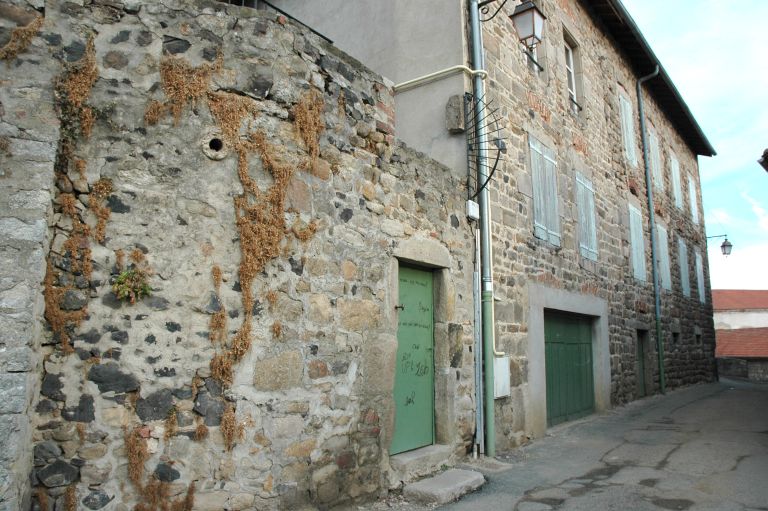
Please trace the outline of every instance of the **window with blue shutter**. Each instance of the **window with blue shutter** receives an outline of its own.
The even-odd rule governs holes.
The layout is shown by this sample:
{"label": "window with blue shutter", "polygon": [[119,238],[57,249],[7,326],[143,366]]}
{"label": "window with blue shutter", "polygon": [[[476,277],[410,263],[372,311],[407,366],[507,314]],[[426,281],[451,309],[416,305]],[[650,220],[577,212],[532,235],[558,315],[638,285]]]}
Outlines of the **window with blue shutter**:
{"label": "window with blue shutter", "polygon": [[664,226],[657,224],[657,238],[658,252],[660,277],[662,288],[667,290],[671,290],[671,274],[669,253],[668,236],[667,230]]}
{"label": "window with blue shutter", "polygon": [[689,267],[687,246],[682,237],[678,237],[678,246],[680,270],[681,284],[683,295],[690,298]]}
{"label": "window with blue shutter", "polygon": [[622,134],[624,145],[625,154],[628,160],[633,166],[637,165],[636,147],[634,125],[634,120],[632,104],[627,96],[619,94],[620,104],[620,111]]}
{"label": "window with blue shutter", "polygon": [[697,279],[697,287],[698,291],[699,299],[701,303],[706,303],[705,289],[702,254],[700,250],[697,247],[695,250],[695,267]]}
{"label": "window with blue shutter", "polygon": [[679,162],[674,154],[670,153],[670,165],[672,176],[673,195],[675,206],[679,209],[683,209],[683,203],[681,181]]}
{"label": "window with blue shutter", "polygon": [[629,209],[630,239],[632,265],[633,267],[633,274],[636,279],[643,281],[647,280],[645,256],[645,247],[644,243],[642,215],[639,209],[630,204]]}
{"label": "window with blue shutter", "polygon": [[533,189],[534,217],[534,235],[539,238],[545,240],[554,245],[559,246],[561,242],[557,187],[557,166],[554,152],[539,141],[534,137],[529,135],[529,141]]}
{"label": "window with blue shutter", "polygon": [[662,167],[660,154],[659,139],[654,130],[650,129],[649,132],[649,140],[650,166],[652,173],[654,186],[660,191],[664,191],[663,169]]}
{"label": "window with blue shutter", "polygon": [[576,197],[579,215],[579,246],[582,257],[596,261],[598,253],[597,248],[596,221],[595,208],[594,189],[590,180],[586,179],[582,174],[576,173]]}
{"label": "window with blue shutter", "polygon": [[691,210],[691,214],[692,220],[694,224],[699,224],[699,216],[697,194],[696,184],[693,176],[689,174],[688,177],[689,193],[689,197]]}

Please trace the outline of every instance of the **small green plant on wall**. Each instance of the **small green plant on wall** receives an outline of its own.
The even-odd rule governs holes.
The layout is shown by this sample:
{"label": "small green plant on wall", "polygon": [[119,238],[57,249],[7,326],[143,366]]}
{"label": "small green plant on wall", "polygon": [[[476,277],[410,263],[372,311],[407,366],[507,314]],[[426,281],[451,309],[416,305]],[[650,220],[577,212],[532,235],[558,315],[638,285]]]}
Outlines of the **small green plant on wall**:
{"label": "small green plant on wall", "polygon": [[135,304],[140,299],[151,294],[151,288],[149,285],[149,279],[152,273],[141,250],[135,249],[129,254],[132,262],[128,267],[125,267],[124,255],[121,250],[117,251],[117,266],[120,272],[113,280],[112,290],[116,297],[121,300],[128,300],[131,304]]}

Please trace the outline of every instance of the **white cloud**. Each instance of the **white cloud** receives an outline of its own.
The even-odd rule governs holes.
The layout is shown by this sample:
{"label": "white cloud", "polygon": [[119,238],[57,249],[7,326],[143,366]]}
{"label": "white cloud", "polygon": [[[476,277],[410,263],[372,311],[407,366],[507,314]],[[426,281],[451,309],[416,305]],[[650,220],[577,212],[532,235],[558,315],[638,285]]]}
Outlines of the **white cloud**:
{"label": "white cloud", "polygon": [[768,271],[765,271],[766,257],[768,253],[768,243],[749,246],[739,246],[735,243],[731,255],[727,257],[723,256],[720,249],[719,243],[710,243],[708,250],[708,256],[710,271],[711,285],[713,289],[763,289],[768,290]]}
{"label": "white cloud", "polygon": [[757,218],[757,225],[764,231],[768,234],[768,211],[756,200],[752,197],[746,192],[742,192],[741,195],[750,205],[754,214]]}
{"label": "white cloud", "polygon": [[715,224],[719,227],[725,229],[729,227],[735,223],[734,219],[725,209],[719,208],[715,208],[707,211],[705,221],[708,226]]}

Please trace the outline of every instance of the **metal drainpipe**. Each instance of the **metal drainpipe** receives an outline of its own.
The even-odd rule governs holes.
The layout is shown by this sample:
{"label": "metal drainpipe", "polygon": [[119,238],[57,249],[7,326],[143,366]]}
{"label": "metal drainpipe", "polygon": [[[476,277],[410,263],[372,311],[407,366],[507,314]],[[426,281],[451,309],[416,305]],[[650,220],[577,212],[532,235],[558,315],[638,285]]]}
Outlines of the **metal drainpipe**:
{"label": "metal drainpipe", "polygon": [[[494,339],[493,286],[491,260],[491,246],[489,194],[487,187],[483,187],[479,194],[480,221],[482,300],[482,323],[483,337],[485,429],[486,456],[495,457],[494,386]],[[478,0],[469,0],[470,27],[472,46],[472,67],[477,70],[484,70],[483,47]],[[485,170],[485,151],[487,135],[483,122],[476,122],[476,138],[478,146],[477,179],[478,184],[486,183],[487,177]],[[482,106],[479,99],[483,98],[485,93],[483,79],[480,75],[474,75],[473,80],[475,119],[482,119]]]}
{"label": "metal drainpipe", "polygon": [[650,171],[643,98],[641,86],[645,82],[659,75],[660,67],[656,65],[654,72],[638,79],[636,85],[638,100],[642,144],[649,215],[651,239],[652,272],[655,303],[655,322],[658,358],[660,391],[663,395],[666,390],[664,362],[664,344],[661,332],[661,306],[657,252],[656,230],[653,197],[653,185]]}

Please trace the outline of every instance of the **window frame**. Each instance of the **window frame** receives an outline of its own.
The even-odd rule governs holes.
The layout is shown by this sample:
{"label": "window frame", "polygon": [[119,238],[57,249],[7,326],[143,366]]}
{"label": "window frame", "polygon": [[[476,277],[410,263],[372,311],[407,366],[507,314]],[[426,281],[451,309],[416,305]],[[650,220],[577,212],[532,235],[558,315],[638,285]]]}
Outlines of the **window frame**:
{"label": "window frame", "polygon": [[564,39],[565,57],[566,82],[569,98],[573,106],[574,105],[578,105],[578,94],[576,88],[576,78],[574,60],[574,51],[568,41]]}
{"label": "window frame", "polygon": [[563,47],[565,51],[565,59],[564,63],[566,76],[566,97],[568,104],[568,109],[574,116],[580,116],[584,109],[584,93],[581,72],[582,74],[581,63],[580,46],[575,39],[567,29],[563,26]]}
{"label": "window frame", "polygon": [[555,152],[534,136],[529,133],[529,151],[533,196],[533,214],[534,236],[558,247],[561,246],[562,238],[560,226],[558,193],[557,192],[557,164]]}

